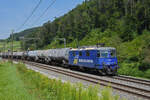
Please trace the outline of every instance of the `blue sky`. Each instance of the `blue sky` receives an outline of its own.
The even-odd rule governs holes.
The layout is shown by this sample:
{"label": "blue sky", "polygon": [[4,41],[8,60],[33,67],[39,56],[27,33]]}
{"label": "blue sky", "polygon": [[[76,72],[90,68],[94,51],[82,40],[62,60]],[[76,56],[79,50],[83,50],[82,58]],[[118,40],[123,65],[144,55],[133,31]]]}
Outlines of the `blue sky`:
{"label": "blue sky", "polygon": [[[12,29],[14,29],[16,31],[20,26],[26,19],[30,14],[33,9],[37,4],[40,1],[38,0],[1,0],[0,7],[0,39],[4,39],[8,37],[9,37],[10,34]],[[53,0],[42,0],[42,2],[38,9],[36,11],[27,23],[19,30],[17,31],[21,31],[28,28],[39,26],[41,26],[41,25],[49,20],[53,20],[55,18],[53,17],[58,17],[66,13],[77,6],[77,5],[82,3],[85,0],[56,0],[56,2],[54,4],[40,20],[35,23],[35,21],[43,12],[50,4]]]}

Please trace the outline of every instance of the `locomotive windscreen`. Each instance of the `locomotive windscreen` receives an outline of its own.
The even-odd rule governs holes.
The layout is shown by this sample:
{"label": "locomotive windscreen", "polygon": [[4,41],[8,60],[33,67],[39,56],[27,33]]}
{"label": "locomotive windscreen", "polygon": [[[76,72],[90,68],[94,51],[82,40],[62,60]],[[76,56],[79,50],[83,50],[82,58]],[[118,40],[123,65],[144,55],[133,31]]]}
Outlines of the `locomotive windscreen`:
{"label": "locomotive windscreen", "polygon": [[111,50],[111,54],[110,52],[111,58],[117,57],[116,56],[116,50]]}
{"label": "locomotive windscreen", "polygon": [[104,58],[112,58],[116,57],[116,50],[101,50],[97,52],[97,57]]}
{"label": "locomotive windscreen", "polygon": [[107,58],[108,56],[108,51],[102,51],[101,54],[101,58]]}

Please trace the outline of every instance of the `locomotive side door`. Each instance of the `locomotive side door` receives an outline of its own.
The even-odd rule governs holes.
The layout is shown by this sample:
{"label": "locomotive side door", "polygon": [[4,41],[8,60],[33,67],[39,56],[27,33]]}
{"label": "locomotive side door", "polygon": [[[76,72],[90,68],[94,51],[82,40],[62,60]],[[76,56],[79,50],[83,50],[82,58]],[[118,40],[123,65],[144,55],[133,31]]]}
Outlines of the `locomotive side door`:
{"label": "locomotive side door", "polygon": [[99,69],[100,65],[100,50],[96,50],[95,63],[95,68],[98,69]]}

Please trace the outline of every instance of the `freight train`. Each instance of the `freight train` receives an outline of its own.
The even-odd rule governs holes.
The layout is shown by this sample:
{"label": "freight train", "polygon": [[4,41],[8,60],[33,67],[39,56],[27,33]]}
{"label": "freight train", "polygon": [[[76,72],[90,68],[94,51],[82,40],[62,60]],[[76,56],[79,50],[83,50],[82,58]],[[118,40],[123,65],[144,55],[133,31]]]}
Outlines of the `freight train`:
{"label": "freight train", "polygon": [[[96,71],[101,74],[104,75],[115,75],[117,72],[118,67],[118,63],[116,53],[116,49],[112,47],[84,47],[80,48],[64,48],[58,49],[40,50],[31,51],[19,52],[13,52],[13,59],[19,59],[44,63],[52,65],[63,65],[63,66],[79,68],[85,69],[91,71]],[[7,52],[3,53],[0,53],[0,57],[5,58],[10,58],[12,54],[10,53],[12,52]]]}

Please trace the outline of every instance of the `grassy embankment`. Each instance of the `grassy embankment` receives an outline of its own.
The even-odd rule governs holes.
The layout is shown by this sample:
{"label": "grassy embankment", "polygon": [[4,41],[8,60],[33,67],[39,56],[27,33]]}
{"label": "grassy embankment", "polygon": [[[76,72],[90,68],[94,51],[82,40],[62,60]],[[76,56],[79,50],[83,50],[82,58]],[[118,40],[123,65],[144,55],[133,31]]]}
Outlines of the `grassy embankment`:
{"label": "grassy embankment", "polygon": [[4,63],[0,62],[0,100],[37,100],[37,98],[35,98],[34,94],[30,94],[28,91],[28,90],[25,85],[23,80],[20,79],[19,73],[17,73],[17,70],[15,66],[13,66],[9,63]]}
{"label": "grassy embankment", "polygon": [[[10,66],[10,64],[2,63],[4,64],[1,63],[0,67],[0,71],[1,77],[0,75],[1,80],[0,87],[1,94],[0,95],[1,99],[6,100],[33,100],[36,98],[38,98],[40,100],[117,100],[120,98],[117,96],[112,96],[112,89],[107,87],[101,91],[100,92],[98,86],[90,86],[90,87],[85,89],[83,85],[81,84],[73,84],[75,85],[68,83],[63,83],[59,80],[60,81],[53,79],[49,79],[41,74],[30,70],[25,68],[26,67],[22,64],[17,64],[14,66]],[[101,94],[101,95],[98,94],[102,93]]]}

